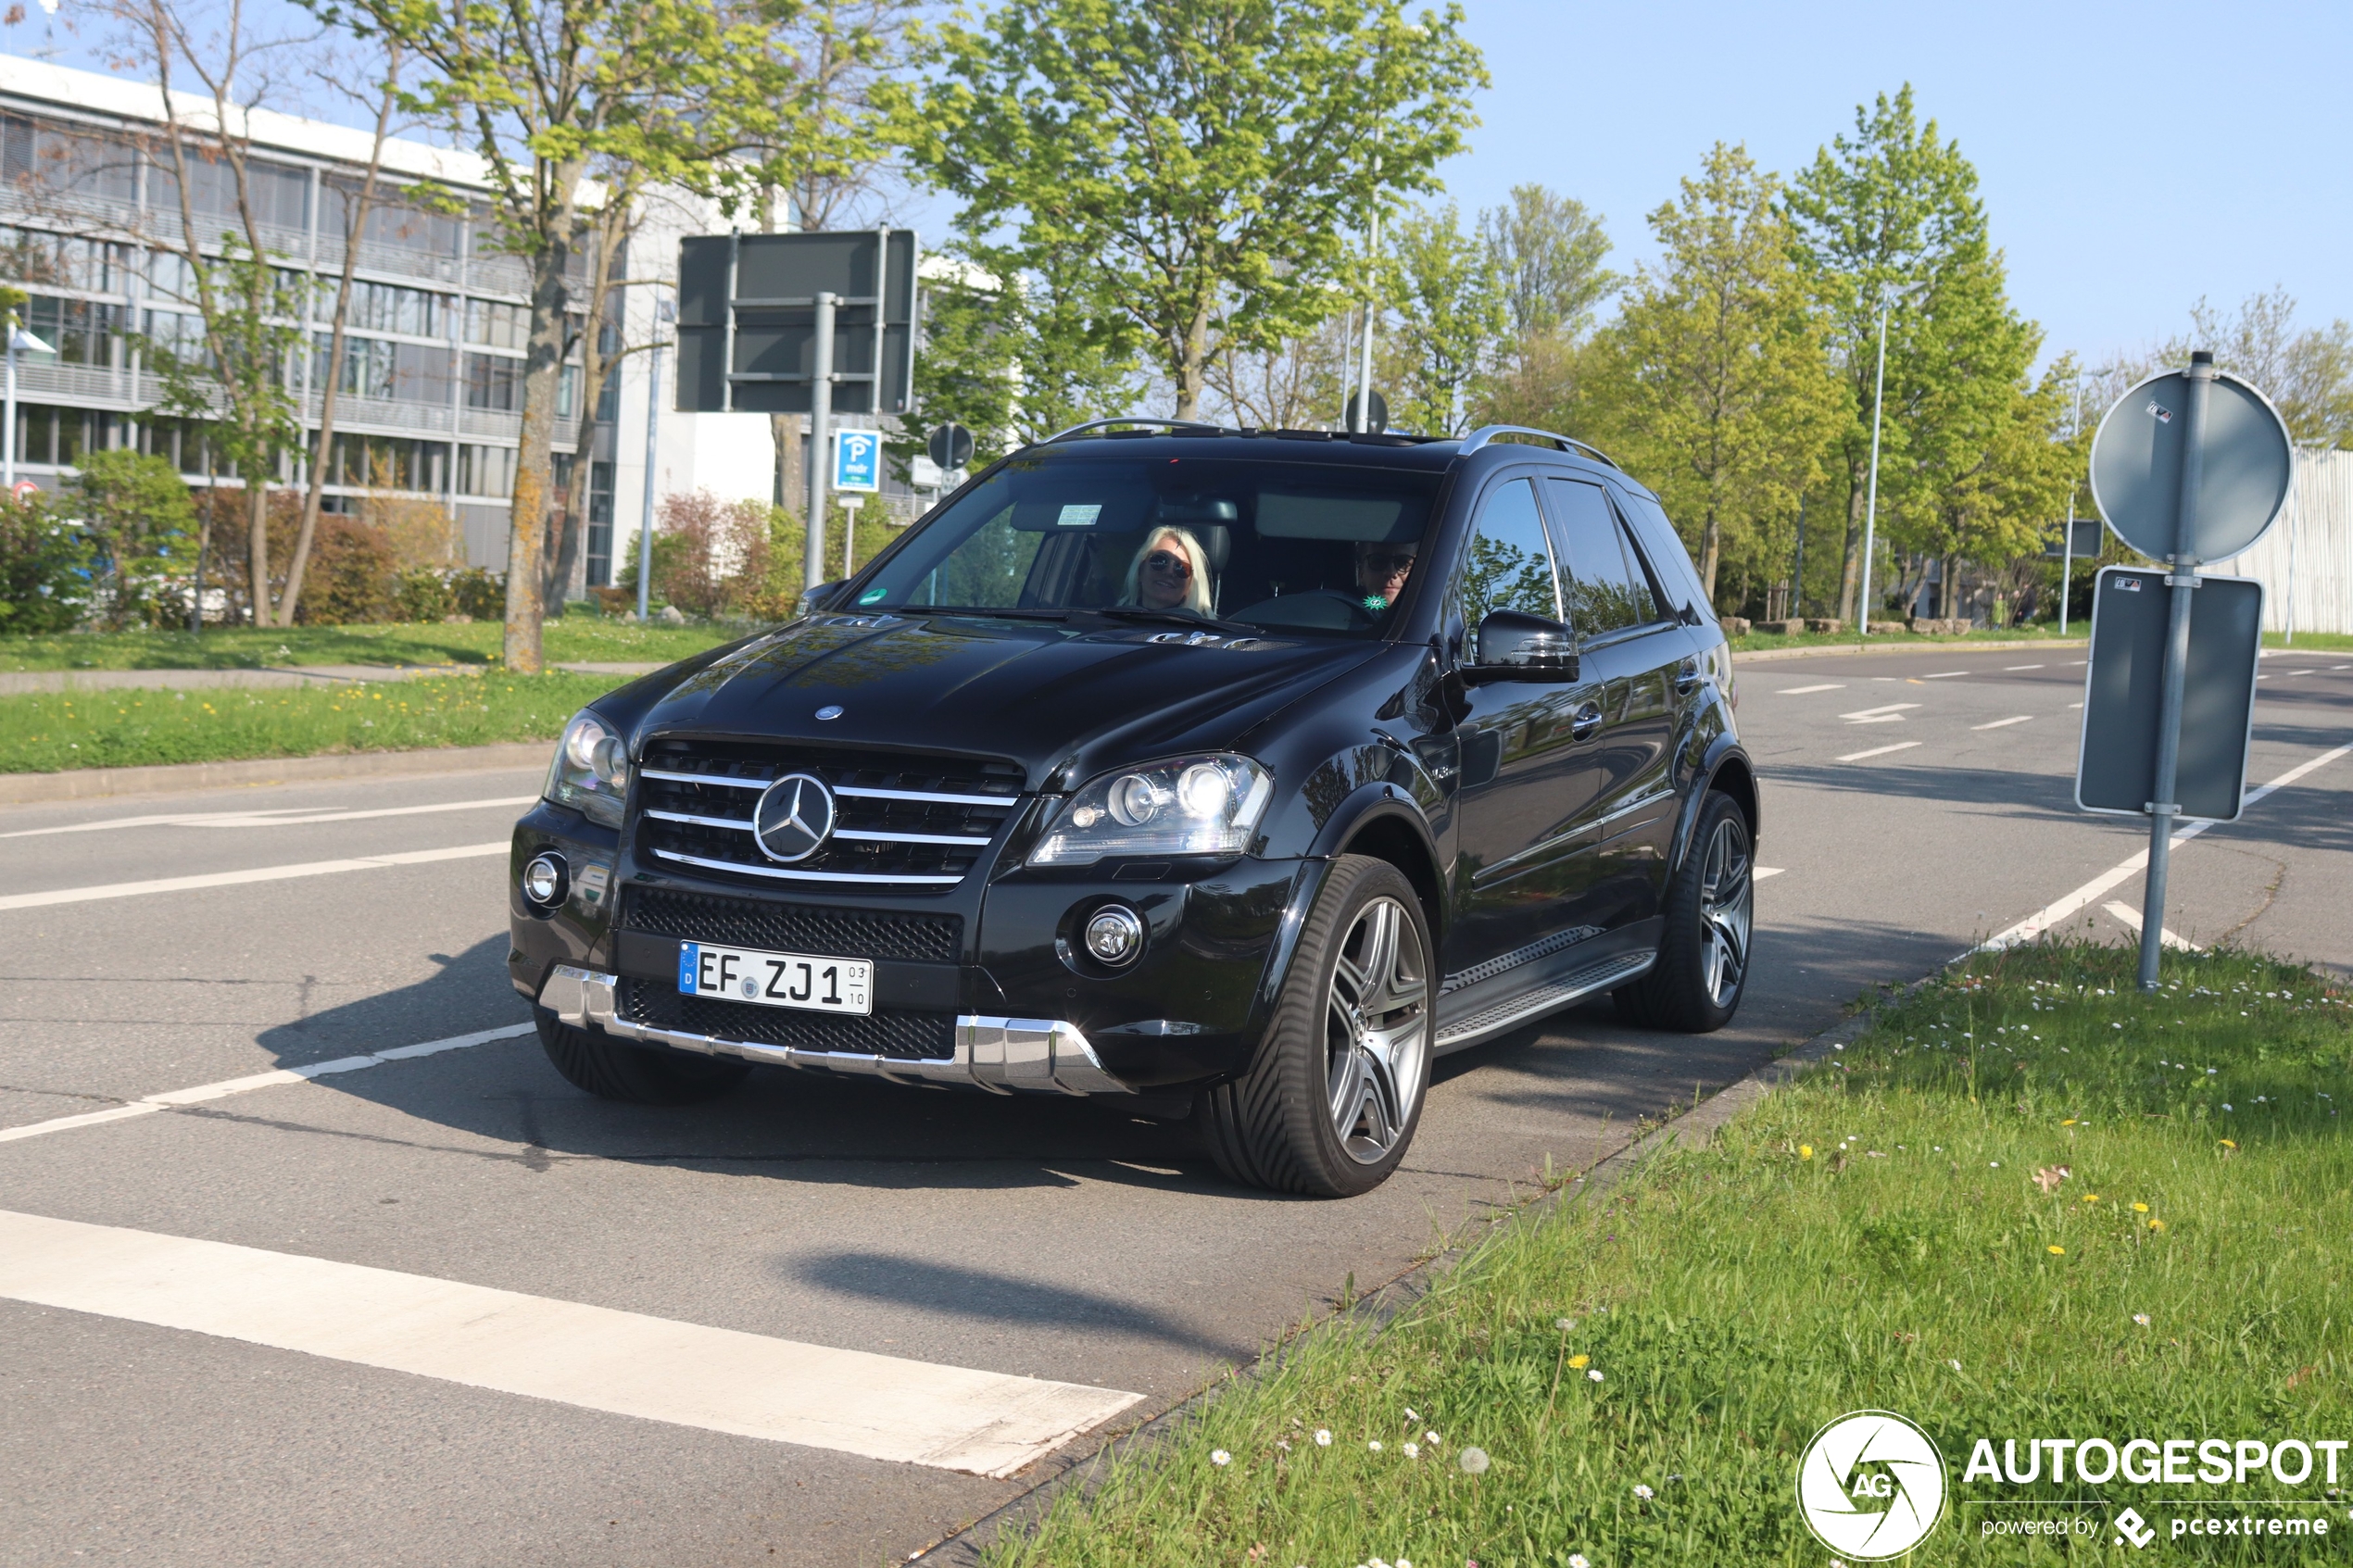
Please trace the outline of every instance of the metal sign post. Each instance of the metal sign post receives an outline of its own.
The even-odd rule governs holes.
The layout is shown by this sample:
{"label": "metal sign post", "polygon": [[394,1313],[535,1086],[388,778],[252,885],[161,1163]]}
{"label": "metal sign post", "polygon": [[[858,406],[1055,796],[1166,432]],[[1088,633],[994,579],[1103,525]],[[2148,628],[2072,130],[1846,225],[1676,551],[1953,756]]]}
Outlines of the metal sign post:
{"label": "metal sign post", "polygon": [[[2193,594],[2200,589],[2199,564],[2233,557],[2261,538],[2283,510],[2293,479],[2292,449],[2284,423],[2263,395],[2233,377],[2218,377],[2210,351],[2197,351],[2187,370],[2150,378],[2131,390],[2103,419],[2090,457],[2094,497],[2111,528],[2143,555],[2166,561],[2168,602],[2148,797],[2139,808],[2151,817],[2138,976],[2141,990],[2157,988],[2172,833],[2183,811],[2179,790],[2183,721],[2192,643]],[[2107,680],[2096,625],[2085,709],[2084,750],[2079,760],[2079,801],[2093,763],[2091,737],[2118,714],[2093,711],[2099,691],[2140,684]],[[2237,773],[2244,782],[2244,740],[2237,752]],[[2253,646],[2244,678],[2251,691]]]}
{"label": "metal sign post", "polygon": [[813,359],[810,383],[810,438],[804,559],[805,589],[814,589],[824,581],[828,472],[824,458],[829,444],[837,295],[828,290],[815,295],[813,335]]}

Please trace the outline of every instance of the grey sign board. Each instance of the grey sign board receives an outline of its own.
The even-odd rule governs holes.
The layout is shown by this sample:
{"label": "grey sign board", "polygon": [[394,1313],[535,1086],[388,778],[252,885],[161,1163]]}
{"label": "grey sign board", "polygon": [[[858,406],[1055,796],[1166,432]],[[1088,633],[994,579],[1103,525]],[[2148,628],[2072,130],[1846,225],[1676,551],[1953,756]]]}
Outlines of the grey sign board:
{"label": "grey sign board", "polygon": [[2087,562],[2097,557],[2101,546],[2101,525],[2098,520],[2086,518],[2061,524],[2060,531],[2045,546],[2044,558],[2057,561],[2070,556],[2078,562]]}
{"label": "grey sign board", "polygon": [[[2162,570],[2108,567],[2097,575],[2076,793],[2078,806],[2091,811],[2143,816],[2155,797],[2170,595]],[[2235,821],[2242,810],[2264,596],[2258,580],[2207,577],[2190,594],[2192,607],[2175,790],[2181,816]]]}
{"label": "grey sign board", "polygon": [[917,303],[917,236],[911,229],[690,236],[682,240],[679,270],[677,406],[681,411],[812,413],[819,294],[834,295],[830,408],[833,414],[901,414],[911,411]]}
{"label": "grey sign board", "polygon": [[[2259,390],[2226,373],[2216,373],[2209,385],[2196,505],[2187,511],[2190,535],[2180,547],[2193,561],[2226,561],[2249,547],[2268,531],[2284,506],[2295,470],[2289,433],[2279,413]],[[2090,483],[2101,514],[2125,543],[2154,560],[2173,556],[2190,395],[2185,372],[2171,370],[2139,383],[2108,410],[2095,434],[2090,463]]]}

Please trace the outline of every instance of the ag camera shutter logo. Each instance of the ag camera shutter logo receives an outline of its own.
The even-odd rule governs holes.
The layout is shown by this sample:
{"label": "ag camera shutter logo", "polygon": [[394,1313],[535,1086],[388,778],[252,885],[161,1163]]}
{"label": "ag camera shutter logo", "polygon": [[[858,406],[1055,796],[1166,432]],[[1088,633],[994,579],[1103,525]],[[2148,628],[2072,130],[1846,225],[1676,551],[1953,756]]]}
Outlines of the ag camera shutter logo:
{"label": "ag camera shutter logo", "polygon": [[1947,1492],[1946,1471],[1940,1452],[1926,1433],[1905,1417],[1884,1411],[1860,1411],[1834,1419],[1815,1435],[1801,1458],[1795,1485],[1801,1517],[1816,1538],[1841,1557],[1866,1562],[1892,1559],[1909,1551],[1929,1535],[1944,1513]]}

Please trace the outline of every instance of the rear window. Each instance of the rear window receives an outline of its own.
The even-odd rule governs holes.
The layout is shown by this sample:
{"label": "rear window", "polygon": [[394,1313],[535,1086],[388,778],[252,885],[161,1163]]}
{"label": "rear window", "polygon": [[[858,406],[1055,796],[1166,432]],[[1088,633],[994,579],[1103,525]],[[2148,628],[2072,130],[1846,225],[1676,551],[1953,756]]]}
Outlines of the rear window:
{"label": "rear window", "polygon": [[1127,610],[1339,635],[1378,635],[1418,563],[1440,475],[1361,467],[1265,460],[1071,457],[1014,458],[923,527],[884,563],[855,599],[860,608],[1053,611]]}

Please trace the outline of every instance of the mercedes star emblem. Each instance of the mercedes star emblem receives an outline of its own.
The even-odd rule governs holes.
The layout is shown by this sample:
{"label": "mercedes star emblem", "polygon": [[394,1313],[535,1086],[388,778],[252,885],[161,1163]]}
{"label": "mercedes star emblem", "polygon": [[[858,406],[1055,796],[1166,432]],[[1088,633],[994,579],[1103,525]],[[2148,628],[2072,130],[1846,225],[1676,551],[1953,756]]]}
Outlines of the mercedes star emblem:
{"label": "mercedes star emblem", "polygon": [[760,797],[753,817],[754,835],[762,852],[774,861],[789,863],[804,860],[822,848],[836,826],[837,808],[832,791],[819,777],[798,771],[775,780]]}

